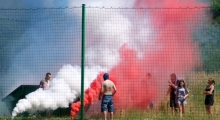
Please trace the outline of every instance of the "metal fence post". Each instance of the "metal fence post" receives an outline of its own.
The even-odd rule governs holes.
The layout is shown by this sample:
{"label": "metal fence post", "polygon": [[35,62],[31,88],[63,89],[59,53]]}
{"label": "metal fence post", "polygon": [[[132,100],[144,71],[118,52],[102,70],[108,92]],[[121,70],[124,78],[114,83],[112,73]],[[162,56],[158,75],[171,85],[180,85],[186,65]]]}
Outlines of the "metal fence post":
{"label": "metal fence post", "polygon": [[84,66],[85,58],[84,60],[85,56],[85,31],[86,33],[85,29],[85,25],[86,27],[85,22],[85,13],[86,15],[85,11],[86,12],[85,8],[85,4],[82,4],[82,47],[81,58],[82,56],[81,63],[81,103],[80,120],[84,120]]}

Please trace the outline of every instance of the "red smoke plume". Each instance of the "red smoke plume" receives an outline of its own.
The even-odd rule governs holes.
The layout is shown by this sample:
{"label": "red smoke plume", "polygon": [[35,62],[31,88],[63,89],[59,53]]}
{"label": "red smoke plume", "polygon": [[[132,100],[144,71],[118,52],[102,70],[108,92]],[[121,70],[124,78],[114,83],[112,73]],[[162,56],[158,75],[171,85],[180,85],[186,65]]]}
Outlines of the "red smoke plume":
{"label": "red smoke plume", "polygon": [[[149,7],[153,8],[157,7],[164,8],[181,8],[179,7],[185,8],[190,7],[190,9],[157,9],[147,11],[151,13],[152,25],[155,32],[156,36],[152,41],[155,41],[155,46],[142,51],[151,51],[143,54],[145,55],[141,58],[137,56],[137,51],[136,51],[125,44],[120,49],[120,54],[121,60],[118,65],[113,68],[109,71],[110,79],[115,83],[117,88],[117,92],[114,97],[115,109],[140,108],[146,108],[150,102],[156,102],[160,100],[164,94],[167,87],[167,80],[169,79],[169,75],[174,72],[178,74],[185,75],[189,71],[196,67],[200,66],[201,64],[199,53],[199,48],[197,43],[193,41],[192,34],[195,28],[200,22],[202,17],[201,16],[204,10],[205,9],[194,8],[197,7],[202,7],[206,5],[198,2],[197,4],[196,0],[186,0],[181,2],[180,0],[136,0],[135,5],[136,8],[145,7]],[[88,88],[85,93],[85,105],[92,104],[93,101],[97,100],[100,88],[101,83],[103,80],[102,74],[99,74],[96,80],[91,84],[91,88]],[[80,106],[80,102],[72,104],[71,116],[73,117],[79,110]],[[150,80],[144,79],[147,72],[151,73],[153,78]]]}
{"label": "red smoke plume", "polygon": [[135,7],[139,8],[143,7],[152,8],[188,8],[186,7],[190,8],[203,7],[207,6],[207,4],[199,2],[196,1],[198,0],[136,0],[134,4]]}
{"label": "red smoke plume", "polygon": [[[86,89],[84,97],[84,105],[86,106],[91,104],[98,98],[101,86],[101,84],[103,80],[103,74],[105,73],[100,73],[95,80],[91,83],[89,88],[87,89]],[[70,111],[71,117],[72,119],[76,114],[77,113],[80,111],[80,104],[81,104],[79,100],[78,102],[74,103],[72,103],[71,108],[71,113]]]}
{"label": "red smoke plume", "polygon": [[[138,59],[137,53],[134,49],[129,48],[126,44],[122,46],[120,50],[121,62],[115,67],[110,71],[110,76],[114,76],[110,79],[116,84],[117,89],[118,89],[116,94],[114,98],[115,104],[115,108],[118,109],[138,108],[145,109],[149,106],[150,102],[154,102],[156,95],[157,90],[156,92],[158,86],[155,85],[158,84],[152,80],[154,79],[147,79],[146,76],[146,71],[145,67],[147,67],[143,60],[144,59]],[[151,83],[155,83],[154,85]]]}

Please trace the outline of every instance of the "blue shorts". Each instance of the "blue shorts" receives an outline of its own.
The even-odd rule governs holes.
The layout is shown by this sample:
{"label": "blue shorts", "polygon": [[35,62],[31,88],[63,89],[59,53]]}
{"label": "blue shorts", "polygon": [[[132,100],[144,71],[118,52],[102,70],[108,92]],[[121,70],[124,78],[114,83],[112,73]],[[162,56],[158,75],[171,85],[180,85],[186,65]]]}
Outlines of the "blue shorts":
{"label": "blue shorts", "polygon": [[113,102],[112,95],[104,95],[102,99],[101,108],[101,112],[103,112],[107,110],[108,108],[108,112],[113,112],[114,110]]}
{"label": "blue shorts", "polygon": [[178,98],[177,101],[177,103],[184,104],[186,104],[186,100],[181,98]]}

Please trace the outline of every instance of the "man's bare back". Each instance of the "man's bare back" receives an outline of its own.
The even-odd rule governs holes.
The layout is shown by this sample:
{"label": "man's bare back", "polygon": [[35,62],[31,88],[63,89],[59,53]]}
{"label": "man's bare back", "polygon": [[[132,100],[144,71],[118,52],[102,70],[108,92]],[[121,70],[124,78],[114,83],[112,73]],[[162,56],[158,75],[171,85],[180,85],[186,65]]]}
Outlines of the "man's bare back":
{"label": "man's bare back", "polygon": [[[101,112],[105,113],[104,114],[104,119],[107,120],[107,109],[109,113],[110,111],[110,116],[111,120],[113,120],[114,105],[113,104],[113,96],[116,92],[116,88],[114,83],[110,80],[108,79],[109,77],[108,73],[105,73],[103,76],[104,81],[102,83],[99,95],[99,100],[101,100],[101,96],[103,95],[102,99],[101,108]],[[112,91],[113,90],[115,91]]]}
{"label": "man's bare back", "polygon": [[116,88],[114,83],[110,80],[104,80],[106,81],[102,82],[102,88],[104,92],[104,95],[112,95],[112,90],[113,88],[115,92],[116,90]]}

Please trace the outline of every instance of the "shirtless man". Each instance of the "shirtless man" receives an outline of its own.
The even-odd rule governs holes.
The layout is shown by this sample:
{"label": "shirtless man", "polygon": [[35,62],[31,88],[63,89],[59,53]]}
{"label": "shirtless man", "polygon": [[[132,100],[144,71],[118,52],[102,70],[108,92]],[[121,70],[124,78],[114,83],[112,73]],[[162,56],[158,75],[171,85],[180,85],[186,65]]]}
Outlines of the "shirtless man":
{"label": "shirtless man", "polygon": [[[113,120],[113,110],[114,112],[113,100],[112,98],[113,96],[116,92],[116,87],[114,83],[110,80],[108,79],[109,77],[108,73],[106,73],[103,75],[104,81],[103,83],[102,81],[102,84],[99,96],[99,100],[101,100],[101,97],[103,94],[101,108],[101,112],[105,113],[104,114],[104,120],[107,120],[107,108],[109,113],[110,111],[110,116],[111,120]],[[114,92],[112,94],[112,90],[113,88]]]}

